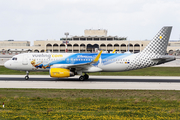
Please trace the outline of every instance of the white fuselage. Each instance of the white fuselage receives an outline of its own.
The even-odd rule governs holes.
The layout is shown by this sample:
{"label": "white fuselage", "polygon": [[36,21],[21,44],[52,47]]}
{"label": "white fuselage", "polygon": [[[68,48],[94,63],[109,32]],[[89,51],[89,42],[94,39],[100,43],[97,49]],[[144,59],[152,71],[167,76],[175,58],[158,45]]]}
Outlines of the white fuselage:
{"label": "white fuselage", "polygon": [[[5,63],[5,67],[11,69],[15,70],[30,71],[48,71],[52,65],[58,65],[61,67],[68,65],[81,64],[89,62],[91,62],[97,54],[97,53],[90,54],[88,53],[44,53],[24,53],[26,54],[22,54],[14,56],[13,58]],[[83,69],[82,73],[83,72],[85,71],[91,72],[97,72],[97,70],[92,71],[95,67],[100,68],[98,71],[113,71],[111,72],[118,71],[126,71],[129,65],[137,54],[132,54],[128,53],[122,54],[104,54],[102,53],[100,58],[98,62],[92,65],[93,67],[93,69],[92,70],[91,67],[92,66],[87,66],[87,69]],[[88,71],[89,68],[90,70]],[[49,63],[49,67],[48,65]]]}

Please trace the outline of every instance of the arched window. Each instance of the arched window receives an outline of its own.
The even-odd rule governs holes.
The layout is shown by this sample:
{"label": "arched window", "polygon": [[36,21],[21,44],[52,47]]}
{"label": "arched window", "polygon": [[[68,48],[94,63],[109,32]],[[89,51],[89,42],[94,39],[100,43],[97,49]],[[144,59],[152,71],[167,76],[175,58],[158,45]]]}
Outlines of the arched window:
{"label": "arched window", "polygon": [[133,46],[133,45],[131,43],[126,46],[134,47]]}
{"label": "arched window", "polygon": [[40,51],[36,49],[35,51],[34,49],[34,52],[38,52]]}
{"label": "arched window", "polygon": [[94,48],[99,48],[99,45],[98,44],[94,44],[93,47]]}
{"label": "arched window", "polygon": [[45,46],[47,47],[51,47],[53,46],[49,43]]}
{"label": "arched window", "polygon": [[78,44],[74,44],[73,47],[79,47],[79,45]]}
{"label": "arched window", "polygon": [[85,44],[81,44],[80,47],[85,47]]}
{"label": "arched window", "polygon": [[65,44],[60,44],[60,47],[65,47]]}
{"label": "arched window", "polygon": [[106,47],[106,45],[105,44],[101,44],[100,47]]}
{"label": "arched window", "polygon": [[72,45],[71,44],[67,44],[68,47],[72,47]]}
{"label": "arched window", "polygon": [[113,44],[108,44],[107,47],[108,53],[111,53],[109,52],[113,50],[112,45]]}
{"label": "arched window", "polygon": [[58,44],[55,43],[53,46],[54,47],[58,47]]}
{"label": "arched window", "polygon": [[121,44],[121,47],[126,47],[126,45],[125,44]]}
{"label": "arched window", "polygon": [[134,47],[140,47],[140,45],[139,44],[135,44]]}
{"label": "arched window", "polygon": [[28,48],[28,52],[31,52],[33,50],[29,49]]}
{"label": "arched window", "polygon": [[[79,52],[79,45],[78,44],[74,44],[73,47],[74,50],[77,50],[77,51],[75,51],[75,53],[77,53],[77,51]],[[73,52],[74,52],[74,51]]]}
{"label": "arched window", "polygon": [[108,44],[107,47],[112,47],[112,44]]}
{"label": "arched window", "polygon": [[114,47],[119,47],[119,44],[115,44]]}
{"label": "arched window", "polygon": [[114,49],[116,49],[116,52],[119,51],[119,44],[115,43],[117,44],[114,44]]}
{"label": "arched window", "polygon": [[87,48],[93,48],[93,45],[89,44],[88,43]]}

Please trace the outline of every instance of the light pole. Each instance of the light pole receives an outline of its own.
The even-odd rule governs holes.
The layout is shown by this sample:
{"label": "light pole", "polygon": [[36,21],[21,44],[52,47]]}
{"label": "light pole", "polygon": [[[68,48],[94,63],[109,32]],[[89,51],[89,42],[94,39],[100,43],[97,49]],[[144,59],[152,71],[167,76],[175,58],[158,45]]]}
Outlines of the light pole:
{"label": "light pole", "polygon": [[67,42],[68,44],[67,38],[69,34],[68,32],[63,33],[66,35],[66,48],[65,52],[67,53],[68,51],[67,46]]}

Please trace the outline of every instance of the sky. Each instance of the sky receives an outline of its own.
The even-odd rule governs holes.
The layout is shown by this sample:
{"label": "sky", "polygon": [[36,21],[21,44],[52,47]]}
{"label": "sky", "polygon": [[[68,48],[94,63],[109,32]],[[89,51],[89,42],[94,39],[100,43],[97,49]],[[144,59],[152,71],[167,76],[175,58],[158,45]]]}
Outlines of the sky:
{"label": "sky", "polygon": [[84,35],[84,29],[104,29],[108,30],[108,35],[112,36],[127,37],[128,40],[151,40],[160,29],[164,26],[173,26],[171,35],[170,40],[180,40],[180,0],[0,0],[0,40],[6,40],[10,39],[17,40],[26,40],[31,41],[31,43],[35,40],[42,40],[53,39],[58,40],[63,37],[65,37],[64,33],[69,31],[70,37],[75,35],[80,36]]}

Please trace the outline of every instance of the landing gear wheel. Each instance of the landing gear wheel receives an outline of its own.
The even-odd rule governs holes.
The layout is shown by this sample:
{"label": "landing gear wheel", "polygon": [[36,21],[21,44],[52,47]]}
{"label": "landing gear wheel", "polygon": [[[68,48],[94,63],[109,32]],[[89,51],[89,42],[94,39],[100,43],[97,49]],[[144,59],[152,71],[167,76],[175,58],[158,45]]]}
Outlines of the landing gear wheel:
{"label": "landing gear wheel", "polygon": [[89,79],[89,75],[87,74],[84,75],[84,76],[86,80]]}
{"label": "landing gear wheel", "polygon": [[29,71],[26,71],[25,81],[26,80],[30,79],[29,78],[28,74],[29,76]]}
{"label": "landing gear wheel", "polygon": [[30,78],[27,76],[25,76],[25,80],[28,80]]}
{"label": "landing gear wheel", "polygon": [[81,75],[79,78],[80,81],[84,81],[85,79],[85,77]]}

